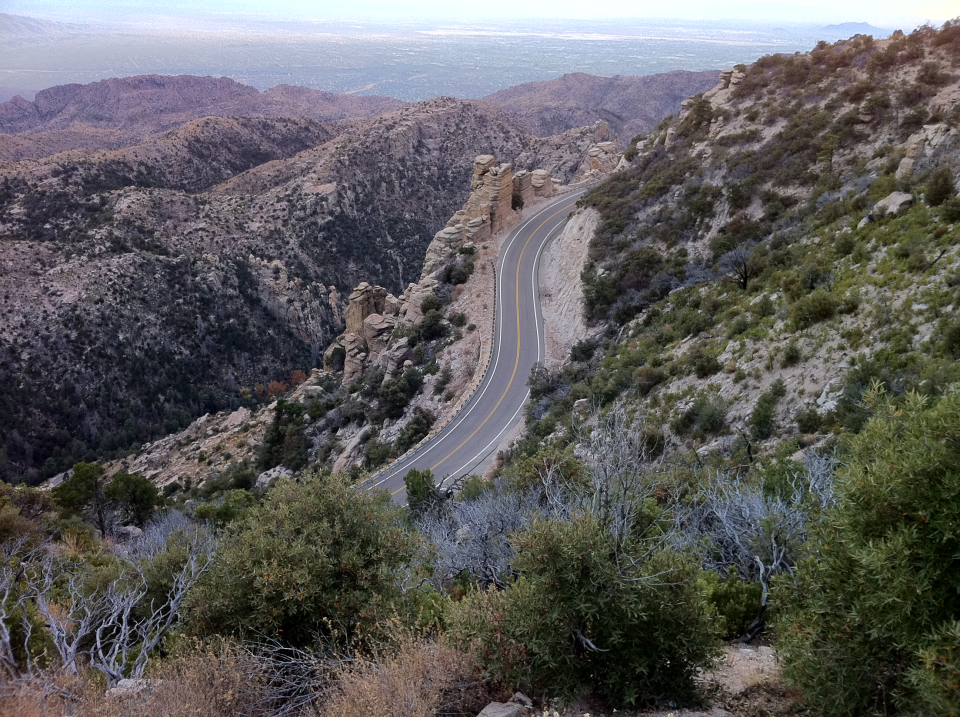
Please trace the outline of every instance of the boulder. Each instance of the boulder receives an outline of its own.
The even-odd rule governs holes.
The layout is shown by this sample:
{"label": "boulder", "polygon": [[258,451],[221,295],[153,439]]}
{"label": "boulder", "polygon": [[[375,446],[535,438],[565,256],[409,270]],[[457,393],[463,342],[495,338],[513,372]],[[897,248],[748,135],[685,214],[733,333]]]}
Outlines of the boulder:
{"label": "boulder", "polygon": [[902,192],[897,191],[892,193],[875,204],[870,213],[872,218],[877,219],[889,214],[896,214],[912,205],[914,200],[912,195]]}
{"label": "boulder", "polygon": [[405,362],[409,359],[410,350],[409,339],[405,337],[398,340],[380,355],[379,362],[383,367],[385,372],[385,378],[392,378],[398,375],[403,371]]}
{"label": "boulder", "polygon": [[532,182],[532,173],[520,169],[513,177],[513,193],[520,196],[525,206],[533,202],[536,198],[536,194]]}
{"label": "boulder", "polygon": [[511,703],[502,703],[494,702],[489,704],[479,713],[478,717],[523,717],[523,709],[519,704]]}
{"label": "boulder", "polygon": [[292,476],[293,472],[288,468],[281,466],[277,466],[269,470],[261,473],[258,477],[255,485],[256,489],[261,490],[265,489],[278,478]]}

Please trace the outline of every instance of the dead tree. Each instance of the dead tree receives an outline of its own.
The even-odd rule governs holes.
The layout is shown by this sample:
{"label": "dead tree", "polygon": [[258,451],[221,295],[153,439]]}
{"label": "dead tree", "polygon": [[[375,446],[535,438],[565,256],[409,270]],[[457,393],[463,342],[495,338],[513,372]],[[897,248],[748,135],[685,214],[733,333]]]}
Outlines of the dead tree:
{"label": "dead tree", "polygon": [[725,280],[736,284],[741,290],[746,290],[750,280],[754,275],[753,268],[750,263],[751,252],[747,247],[739,246],[720,257],[719,267],[724,276]]}
{"label": "dead tree", "polygon": [[745,642],[752,640],[764,627],[770,591],[770,578],[776,574],[793,571],[796,548],[806,540],[811,513],[828,508],[833,502],[833,472],[836,464],[832,457],[815,455],[808,458],[803,470],[791,480],[791,495],[782,496],[766,491],[762,483],[748,484],[740,474],[721,473],[710,477],[701,485],[693,508],[677,516],[677,547],[695,550],[701,555],[705,568],[726,576],[732,566],[740,577],[761,583],[762,592],[759,614],[738,641]]}

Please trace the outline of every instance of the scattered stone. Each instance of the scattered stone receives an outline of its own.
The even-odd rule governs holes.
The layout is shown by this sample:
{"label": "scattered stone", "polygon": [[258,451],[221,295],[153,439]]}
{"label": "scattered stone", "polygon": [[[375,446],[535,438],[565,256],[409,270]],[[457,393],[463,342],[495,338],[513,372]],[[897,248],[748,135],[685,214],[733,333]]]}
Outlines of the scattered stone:
{"label": "scattered stone", "polygon": [[517,703],[529,708],[533,706],[532,700],[523,693],[518,691],[513,696],[509,702]]}
{"label": "scattered stone", "polygon": [[127,678],[119,681],[115,687],[106,690],[105,697],[109,699],[122,700],[134,697],[145,691],[151,690],[154,684],[161,681],[144,678]]}
{"label": "scattered stone", "polygon": [[481,711],[477,717],[523,717],[523,712],[522,707],[517,704],[493,702],[489,704]]}

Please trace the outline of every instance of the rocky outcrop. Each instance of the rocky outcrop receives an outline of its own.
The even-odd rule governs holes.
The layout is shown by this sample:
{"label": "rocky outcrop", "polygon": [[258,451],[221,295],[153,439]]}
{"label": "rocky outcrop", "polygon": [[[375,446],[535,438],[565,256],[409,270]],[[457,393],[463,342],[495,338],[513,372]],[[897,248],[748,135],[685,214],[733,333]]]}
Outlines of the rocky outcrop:
{"label": "rocky outcrop", "polygon": [[906,178],[912,175],[917,164],[927,151],[934,151],[951,138],[956,138],[959,134],[956,128],[952,128],[942,122],[937,124],[925,125],[922,129],[909,137],[904,147],[905,155],[901,160],[895,174],[896,179]]}

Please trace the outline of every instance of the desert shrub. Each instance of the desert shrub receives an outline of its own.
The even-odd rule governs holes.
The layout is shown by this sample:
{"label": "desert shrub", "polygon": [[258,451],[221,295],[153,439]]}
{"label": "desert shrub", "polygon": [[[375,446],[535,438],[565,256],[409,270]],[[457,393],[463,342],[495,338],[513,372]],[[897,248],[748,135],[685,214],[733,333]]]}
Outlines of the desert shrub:
{"label": "desert shrub", "polygon": [[849,233],[844,233],[838,235],[834,241],[834,249],[838,257],[843,257],[852,254],[856,246],[856,241],[853,235]]}
{"label": "desert shrub", "polygon": [[219,528],[247,516],[257,502],[255,496],[247,490],[234,489],[224,491],[221,495],[212,500],[199,503],[192,512],[195,518],[208,521]]}
{"label": "desert shrub", "polygon": [[797,330],[804,329],[817,323],[832,318],[836,313],[839,307],[838,299],[831,293],[819,288],[800,298],[792,304],[789,310],[789,317]]}
{"label": "desert shrub", "polygon": [[410,420],[401,430],[396,440],[395,445],[398,452],[404,453],[415,445],[421,440],[427,436],[435,421],[435,415],[430,411],[421,407],[414,408],[413,415]]}
{"label": "desert shrub", "polygon": [[822,417],[814,406],[808,406],[796,414],[796,422],[801,433],[808,434],[815,433],[820,429],[822,422]]}
{"label": "desert shrub", "polygon": [[159,491],[153,482],[141,476],[122,471],[115,474],[112,480],[106,487],[104,492],[107,499],[113,502],[120,509],[122,520],[142,527],[151,517],[160,501]]}
{"label": "desert shrub", "polygon": [[926,200],[930,207],[935,207],[940,206],[949,199],[955,197],[957,189],[952,169],[948,167],[944,166],[937,169],[931,176],[927,184],[925,195]]}
{"label": "desert shrub", "polygon": [[303,414],[304,408],[300,403],[279,398],[274,413],[274,418],[265,434],[258,458],[258,468],[263,471],[282,465],[292,470],[299,470],[306,465],[308,458],[308,447],[304,432]]}
{"label": "desert shrub", "polygon": [[960,222],[960,197],[955,197],[945,201],[941,206],[941,216],[944,221],[951,222]]}
{"label": "desert shrub", "polygon": [[571,361],[582,362],[590,361],[596,351],[597,345],[595,341],[584,339],[576,343],[571,347],[570,356]]}
{"label": "desert shrub", "polygon": [[636,369],[633,375],[634,383],[639,393],[644,396],[648,395],[656,386],[666,380],[667,376],[663,371],[648,364],[640,367]]}
{"label": "desert shrub", "polygon": [[471,647],[484,670],[503,686],[520,686],[539,694],[570,697],[594,690],[615,706],[662,701],[689,702],[696,698],[695,676],[715,655],[714,627],[697,580],[697,569],[676,554],[655,551],[637,564],[633,580],[618,566],[616,537],[591,516],[582,516],[568,523],[539,520],[515,539],[516,566],[522,577],[503,592],[474,592],[457,605],[450,618],[451,631],[462,645]]}
{"label": "desert shrub", "polygon": [[421,301],[420,307],[421,311],[424,315],[431,311],[438,311],[441,307],[440,299],[433,292],[425,296]]}
{"label": "desert shrub", "polygon": [[722,367],[717,359],[716,355],[698,344],[688,354],[687,361],[695,374],[699,378],[706,378],[719,372]]}
{"label": "desert shrub", "polygon": [[784,349],[782,362],[784,366],[791,367],[800,363],[802,359],[802,352],[795,338],[791,338]]}
{"label": "desert shrub", "polygon": [[690,407],[683,412],[671,422],[671,429],[678,435],[692,435],[697,438],[701,438],[706,435],[720,433],[726,426],[727,404],[718,396],[712,396],[704,393],[697,396]]}
{"label": "desert shrub", "polygon": [[436,382],[433,389],[433,395],[441,395],[446,389],[452,379],[452,371],[448,365],[445,365],[440,371]]}
{"label": "desert shrub", "polygon": [[399,509],[386,494],[359,491],[343,476],[311,472],[298,481],[281,479],[258,507],[246,517],[225,527],[216,564],[191,595],[186,617],[193,633],[247,636],[264,635],[297,645],[312,644],[317,635],[336,629],[351,633],[375,628],[380,612],[399,594],[391,573],[412,558],[415,542],[400,526]]}
{"label": "desert shrub", "polygon": [[718,620],[718,630],[725,639],[732,639],[743,635],[760,612],[762,595],[762,583],[741,580],[735,566],[730,566],[726,579],[722,580],[716,572],[710,571],[704,572],[700,582],[709,602],[715,612]]}
{"label": "desert shrub", "polygon": [[423,384],[423,373],[411,366],[401,376],[384,380],[378,388],[378,395],[383,403],[385,415],[390,418],[398,418],[402,416],[406,407],[414,396],[419,392]]}
{"label": "desert shrub", "polygon": [[437,309],[432,309],[424,313],[423,320],[420,325],[420,332],[424,340],[429,341],[441,338],[446,335],[448,330],[446,326],[443,322],[443,315],[441,311]]}
{"label": "desert shrub", "polygon": [[755,440],[765,440],[772,436],[775,426],[775,406],[786,393],[786,387],[782,379],[777,379],[772,385],[769,390],[761,394],[756,403],[749,420],[751,435]]}
{"label": "desert shrub", "polygon": [[321,712],[328,717],[408,717],[412,715],[474,714],[493,700],[479,675],[472,657],[443,641],[435,641],[404,639],[399,647],[386,653],[377,660],[361,660],[342,669],[334,677],[336,685]]}
{"label": "desert shrub", "polygon": [[364,445],[364,467],[368,470],[374,470],[385,464],[390,457],[393,448],[389,442],[383,442],[375,438],[370,438]]}
{"label": "desert shrub", "polygon": [[430,469],[418,469],[412,468],[405,474],[404,479],[407,501],[410,510],[416,512],[425,508],[434,502],[437,497],[436,479]]}
{"label": "desert shrub", "polygon": [[813,558],[802,564],[780,628],[780,646],[786,679],[801,691],[806,702],[825,715],[949,714],[933,705],[958,707],[957,673],[949,671],[959,648],[955,624],[960,611],[960,574],[954,563],[960,547],[960,528],[955,518],[960,507],[960,396],[952,394],[935,403],[914,393],[894,405],[873,393],[874,417],[858,436],[851,438],[845,462],[836,474],[836,506],[829,511],[812,545]]}
{"label": "desert shrub", "polygon": [[50,491],[53,499],[63,517],[82,517],[95,525],[100,532],[102,538],[106,536],[110,523],[110,502],[106,495],[105,490],[108,483],[104,467],[97,463],[80,462],[74,465],[72,475]]}

